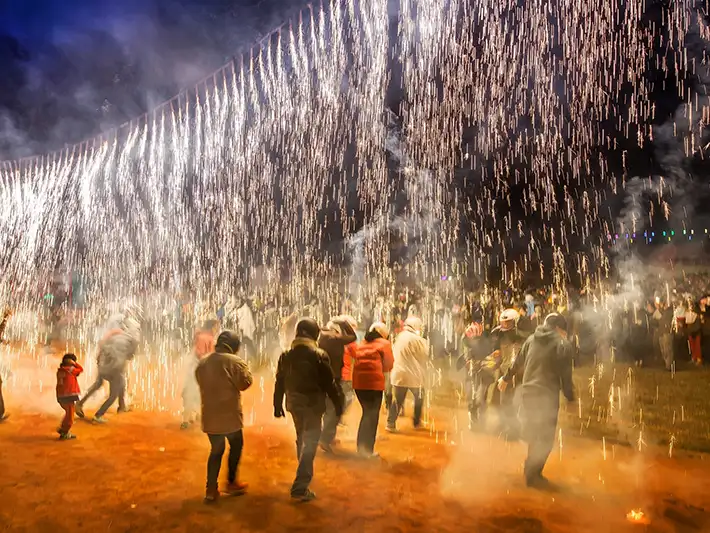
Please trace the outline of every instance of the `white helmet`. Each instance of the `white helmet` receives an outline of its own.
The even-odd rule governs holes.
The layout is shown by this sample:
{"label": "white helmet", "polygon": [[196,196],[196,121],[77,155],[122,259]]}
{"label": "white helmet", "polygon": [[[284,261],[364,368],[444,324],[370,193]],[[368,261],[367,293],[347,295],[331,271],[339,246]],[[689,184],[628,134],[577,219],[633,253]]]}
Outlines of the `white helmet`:
{"label": "white helmet", "polygon": [[502,331],[508,331],[514,329],[516,325],[519,318],[519,314],[516,310],[512,309],[505,309],[500,315],[499,319],[500,327]]}

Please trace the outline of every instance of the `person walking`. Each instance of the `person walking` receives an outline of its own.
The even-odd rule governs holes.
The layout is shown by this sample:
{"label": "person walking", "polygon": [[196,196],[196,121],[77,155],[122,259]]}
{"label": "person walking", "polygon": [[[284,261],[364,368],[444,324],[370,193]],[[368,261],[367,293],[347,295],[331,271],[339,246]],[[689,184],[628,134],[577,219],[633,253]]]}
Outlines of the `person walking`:
{"label": "person walking", "polygon": [[203,432],[207,434],[211,447],[207,465],[207,477],[205,503],[209,504],[217,501],[220,495],[218,481],[223,456],[226,450],[226,441],[230,444],[226,493],[230,495],[239,495],[245,493],[249,485],[238,481],[237,476],[244,442],[243,435],[243,417],[241,394],[253,384],[253,377],[246,363],[238,354],[241,343],[238,335],[232,331],[223,331],[216,341],[215,351],[199,361],[195,373],[201,397],[201,416]]}
{"label": "person walking", "polygon": [[57,381],[56,390],[57,400],[59,404],[65,412],[63,419],[60,426],[57,431],[61,440],[70,440],[76,437],[70,432],[74,422],[75,408],[75,403],[79,400],[80,390],[77,378],[84,370],[77,361],[77,357],[73,353],[68,353],[63,356],[61,364],[57,371]]}
{"label": "person walking", "polygon": [[379,455],[374,452],[374,448],[385,386],[385,374],[391,371],[394,363],[391,343],[388,339],[389,333],[387,327],[384,323],[375,323],[370,328],[362,342],[358,344],[354,352],[352,376],[355,394],[362,407],[362,415],[357,434],[357,451],[360,456],[366,458],[374,458]]}
{"label": "person walking", "polygon": [[219,330],[219,321],[215,320],[207,320],[203,325],[201,330],[195,333],[192,353],[188,354],[185,364],[185,374],[182,395],[183,405],[183,409],[181,429],[188,429],[195,421],[198,415],[201,404],[199,386],[196,381],[195,372],[200,360],[214,351],[215,345],[215,339]]}
{"label": "person walking", "polygon": [[81,419],[85,416],[83,406],[90,397],[102,387],[104,381],[109,382],[109,396],[94,415],[93,422],[101,424],[106,423],[105,414],[116,401],[118,401],[118,412],[121,413],[129,410],[125,403],[126,375],[128,365],[133,359],[137,350],[140,333],[140,326],[134,318],[124,318],[119,328],[108,331],[100,343],[97,363],[98,369],[97,379],[84,396],[76,403],[76,413]]}
{"label": "person walking", "polygon": [[522,437],[528,444],[528,452],[524,467],[525,482],[529,487],[544,488],[550,484],[542,473],[554,444],[558,415],[560,390],[564,395],[570,407],[574,408],[575,396],[572,374],[574,350],[567,338],[567,321],[563,316],[554,313],[547,316],[544,322],[524,344],[513,363],[513,370],[501,378],[498,383],[499,389],[505,390],[518,370],[522,370],[522,380],[518,392],[518,401],[521,409],[522,427]]}
{"label": "person walking", "polygon": [[[319,347],[327,353],[336,383],[344,399],[344,393],[341,386],[341,381],[344,364],[344,354],[346,346],[356,341],[357,337],[355,333],[356,322],[350,317],[339,316],[332,319],[320,333],[318,343]],[[323,421],[323,427],[320,439],[320,446],[325,452],[332,453],[338,425],[340,418],[335,416],[335,407],[332,401],[326,397],[326,409]]]}
{"label": "person walking", "polygon": [[317,346],[320,330],[316,321],[310,318],[300,319],[296,327],[296,336],[292,343],[291,349],[283,353],[278,361],[274,394],[274,417],[279,418],[284,417],[284,396],[286,401],[286,410],[291,413],[296,432],[296,449],[299,462],[295,479],[291,487],[291,497],[295,500],[306,502],[315,499],[316,495],[309,487],[314,473],[313,465],[322,431],[322,419],[326,409],[326,395],[333,402],[335,413],[338,418],[342,415],[342,398],[336,384],[327,354]]}
{"label": "person walking", "polygon": [[423,324],[421,319],[415,316],[411,316],[405,321],[404,330],[396,339],[393,347],[394,363],[391,374],[394,398],[389,410],[386,429],[391,432],[397,432],[396,423],[400,410],[404,405],[407,392],[411,392],[414,398],[414,406],[413,423],[415,430],[420,428],[424,400],[426,379],[426,366],[428,361],[430,348],[427,340],[422,337]]}

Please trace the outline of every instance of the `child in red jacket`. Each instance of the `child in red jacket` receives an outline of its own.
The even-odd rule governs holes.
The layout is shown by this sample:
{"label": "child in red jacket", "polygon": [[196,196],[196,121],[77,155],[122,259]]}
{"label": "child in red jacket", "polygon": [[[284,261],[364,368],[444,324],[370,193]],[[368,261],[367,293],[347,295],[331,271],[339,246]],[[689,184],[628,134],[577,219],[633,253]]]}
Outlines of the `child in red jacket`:
{"label": "child in red jacket", "polygon": [[68,353],[63,356],[62,362],[57,372],[57,384],[56,388],[57,400],[60,405],[65,411],[65,415],[60,426],[57,430],[61,440],[68,440],[76,438],[70,431],[73,425],[75,413],[75,403],[79,400],[80,390],[77,378],[84,370],[77,362],[77,358],[74,354]]}

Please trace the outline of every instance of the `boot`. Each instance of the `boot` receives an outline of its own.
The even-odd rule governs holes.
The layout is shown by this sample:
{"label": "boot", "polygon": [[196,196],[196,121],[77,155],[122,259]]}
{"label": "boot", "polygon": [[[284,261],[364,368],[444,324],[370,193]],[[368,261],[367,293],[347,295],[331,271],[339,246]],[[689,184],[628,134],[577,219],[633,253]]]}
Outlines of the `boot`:
{"label": "boot", "polygon": [[218,488],[207,488],[205,496],[203,500],[205,504],[213,504],[217,502],[219,498],[220,494]]}
{"label": "boot", "polygon": [[229,483],[225,488],[225,493],[231,496],[241,495],[245,494],[248,488],[248,483],[243,483],[234,481]]}

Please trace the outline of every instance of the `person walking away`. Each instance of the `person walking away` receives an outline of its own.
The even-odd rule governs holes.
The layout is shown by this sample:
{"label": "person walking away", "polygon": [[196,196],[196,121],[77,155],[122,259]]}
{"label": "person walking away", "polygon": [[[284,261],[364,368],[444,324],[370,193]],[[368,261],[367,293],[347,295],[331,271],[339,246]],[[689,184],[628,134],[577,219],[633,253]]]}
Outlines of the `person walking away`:
{"label": "person walking away", "polygon": [[[0,365],[0,423],[1,423],[9,418],[9,416],[6,412],[2,390],[3,380],[3,369]],[[4,343],[8,342],[4,340],[4,333],[9,319],[12,314],[12,312],[9,308],[4,310],[2,318],[0,322],[0,343],[6,344]]]}
{"label": "person walking away", "polygon": [[248,485],[237,480],[238,469],[243,449],[243,417],[241,394],[253,384],[253,377],[245,361],[238,354],[241,343],[237,334],[232,331],[224,331],[218,337],[214,352],[199,360],[195,373],[201,396],[201,416],[203,432],[207,434],[211,447],[207,465],[207,477],[205,503],[214,503],[219,499],[218,478],[227,441],[229,446],[227,485],[225,492],[230,495],[239,495],[245,493]]}
{"label": "person walking away", "polygon": [[216,320],[207,320],[199,331],[195,334],[192,353],[187,356],[185,366],[185,374],[182,394],[183,404],[183,411],[181,429],[187,429],[195,422],[201,407],[200,391],[196,379],[195,374],[199,361],[214,351],[215,345],[215,338],[218,334],[220,322]]}
{"label": "person walking away", "polygon": [[382,323],[375,323],[370,328],[363,341],[358,344],[355,350],[352,376],[353,380],[353,388],[362,408],[362,415],[357,434],[357,451],[360,456],[366,458],[374,458],[378,456],[374,450],[380,413],[385,385],[385,374],[391,372],[394,362],[391,343],[388,339],[388,330],[386,325]]}
{"label": "person walking away", "polygon": [[61,364],[57,371],[57,378],[56,391],[57,401],[64,411],[65,414],[58,430],[60,440],[68,440],[76,438],[71,432],[74,421],[75,409],[76,402],[79,401],[80,389],[77,378],[84,370],[77,361],[76,355],[68,353],[63,356]]}
{"label": "person walking away", "polygon": [[331,366],[326,353],[317,346],[320,329],[316,321],[310,318],[300,319],[296,327],[296,336],[290,349],[282,354],[278,361],[274,394],[274,417],[280,418],[285,416],[283,405],[285,396],[287,411],[291,413],[296,432],[296,449],[299,462],[295,479],[291,487],[291,497],[295,500],[305,502],[315,499],[316,495],[309,488],[314,472],[313,466],[322,430],[322,420],[326,407],[326,394],[333,403],[338,417],[342,415],[342,398],[336,385]]}
{"label": "person walking away", "polygon": [[426,379],[426,367],[430,352],[429,344],[422,336],[423,324],[421,319],[416,316],[410,316],[405,322],[405,329],[396,339],[393,347],[394,361],[391,376],[391,380],[393,387],[394,400],[389,410],[386,429],[391,432],[396,432],[396,423],[400,410],[404,405],[407,392],[411,392],[414,398],[414,406],[413,423],[415,430],[420,428],[424,400]]}
{"label": "person walking away", "polygon": [[137,350],[140,333],[140,327],[137,321],[131,318],[125,318],[122,323],[120,329],[110,330],[104,337],[99,345],[98,366],[98,375],[96,381],[76,405],[76,413],[80,418],[84,417],[83,406],[89,397],[101,388],[104,381],[109,382],[109,396],[95,414],[92,422],[102,424],[106,422],[104,415],[118,399],[118,413],[129,411],[125,403],[126,375],[128,365],[133,359]]}
{"label": "person walking away", "polygon": [[[320,348],[327,353],[337,386],[342,395],[341,380],[344,363],[344,355],[345,347],[357,340],[353,325],[355,322],[353,318],[339,316],[332,319],[320,333],[318,343]],[[332,447],[334,443],[340,418],[335,416],[335,407],[332,401],[326,397],[326,409],[323,421],[323,427],[320,439],[321,449],[328,453],[333,453]]]}
{"label": "person walking away", "polygon": [[522,370],[522,382],[518,389],[518,399],[521,410],[522,426],[522,437],[528,444],[528,452],[524,467],[525,483],[530,487],[545,488],[549,483],[542,474],[545,465],[554,444],[558,415],[560,390],[564,395],[570,408],[574,408],[575,394],[572,376],[574,349],[567,339],[567,320],[560,315],[554,313],[547,316],[544,322],[523,345],[513,364],[514,369],[498,382],[498,387],[504,390],[512,381],[512,376]]}

